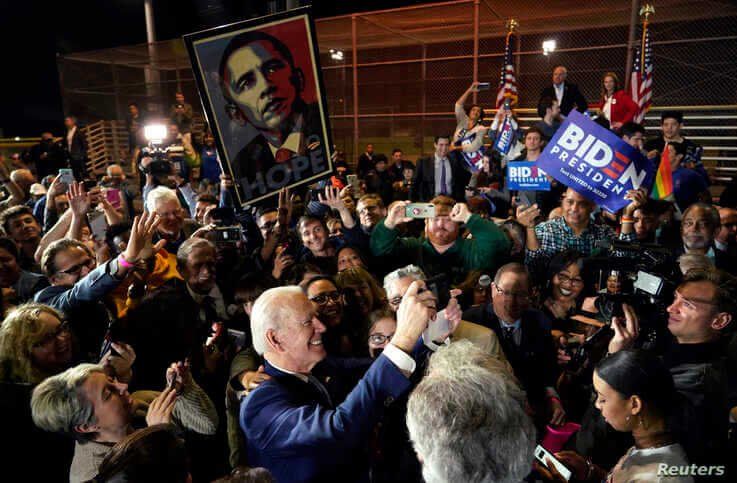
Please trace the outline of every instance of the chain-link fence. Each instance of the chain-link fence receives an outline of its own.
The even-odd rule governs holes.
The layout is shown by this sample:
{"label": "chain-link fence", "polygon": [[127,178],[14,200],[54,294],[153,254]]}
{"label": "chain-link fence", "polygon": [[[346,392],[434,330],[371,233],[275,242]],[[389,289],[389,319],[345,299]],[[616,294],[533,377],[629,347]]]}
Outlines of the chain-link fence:
{"label": "chain-link fence", "polygon": [[[473,80],[491,82],[492,89],[478,93],[477,103],[492,109],[504,50],[506,23],[512,17],[519,22],[515,59],[521,108],[535,108],[540,91],[551,82],[552,67],[561,63],[568,68],[568,80],[577,84],[592,105],[600,96],[602,74],[612,70],[625,82],[628,61],[639,38],[639,1],[599,0],[584,2],[569,0],[519,0],[512,2],[497,0],[465,0],[321,19],[316,24],[334,142],[353,163],[366,143],[374,143],[376,151],[388,153],[395,146],[402,148],[409,159],[431,152],[433,135],[449,132],[454,127],[453,104]],[[737,33],[737,4],[730,0],[653,0],[656,11],[651,20],[654,57],[654,106],[737,105]],[[140,45],[60,57],[59,64],[66,110],[86,121],[123,118],[129,101],[154,105],[165,115],[174,100],[175,90],[181,90],[198,111],[200,107],[183,42],[176,40],[149,45]],[[554,39],[558,48],[547,56],[542,53],[542,41]],[[330,49],[343,51],[343,60],[332,60]],[[636,28],[630,44],[631,26]]]}

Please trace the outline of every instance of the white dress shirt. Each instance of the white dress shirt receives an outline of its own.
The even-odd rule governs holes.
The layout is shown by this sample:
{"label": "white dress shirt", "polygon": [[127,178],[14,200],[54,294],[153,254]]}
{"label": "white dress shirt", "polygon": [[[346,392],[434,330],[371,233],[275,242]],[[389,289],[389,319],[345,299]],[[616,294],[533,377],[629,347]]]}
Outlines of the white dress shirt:
{"label": "white dress shirt", "polygon": [[562,103],[562,99],[564,94],[564,82],[563,82],[559,84],[558,85],[554,84],[553,85],[556,97],[559,105]]}

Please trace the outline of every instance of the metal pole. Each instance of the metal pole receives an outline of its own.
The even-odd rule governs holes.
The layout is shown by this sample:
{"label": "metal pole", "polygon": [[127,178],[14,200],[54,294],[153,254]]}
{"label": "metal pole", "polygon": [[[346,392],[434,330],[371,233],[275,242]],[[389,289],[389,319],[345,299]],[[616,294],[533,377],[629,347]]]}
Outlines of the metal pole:
{"label": "metal pole", "polygon": [[[474,0],[473,21],[474,34],[473,47],[473,82],[478,82],[478,65],[479,43],[479,18],[480,0]],[[475,89],[472,94],[472,101],[475,105],[477,101],[477,92]]]}
{"label": "metal pole", "polygon": [[359,131],[358,116],[359,112],[358,89],[357,54],[357,19],[356,15],[352,15],[351,19],[352,27],[352,51],[353,73],[353,111],[354,145],[353,158],[356,159],[357,154],[359,151]]}
{"label": "metal pole", "polygon": [[631,74],[633,66],[633,51],[636,40],[637,28],[639,24],[639,20],[640,0],[631,0],[631,7],[630,24],[627,48],[626,68],[625,75],[625,89],[628,93],[630,89]]}
{"label": "metal pole", "polygon": [[156,42],[155,25],[154,19],[153,4],[153,0],[144,0],[144,6],[145,18],[147,38],[147,43],[150,44]]}
{"label": "metal pole", "polygon": [[153,113],[160,114],[159,103],[159,82],[160,78],[159,73],[156,69],[157,61],[157,56],[154,44],[156,42],[155,23],[153,5],[153,0],[144,0],[144,8],[149,60],[149,64],[144,71],[146,86],[147,103],[148,112]]}

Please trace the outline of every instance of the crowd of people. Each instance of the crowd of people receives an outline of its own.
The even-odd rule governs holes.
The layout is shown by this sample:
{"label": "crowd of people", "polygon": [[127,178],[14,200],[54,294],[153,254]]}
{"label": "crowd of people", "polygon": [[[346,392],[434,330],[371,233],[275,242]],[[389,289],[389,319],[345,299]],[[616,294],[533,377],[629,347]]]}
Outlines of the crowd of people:
{"label": "crowd of people", "polygon": [[[519,161],[536,161],[564,118],[574,108],[586,113],[590,106],[559,65],[538,103],[539,121],[522,133],[519,144],[504,157],[488,149],[478,170],[469,169],[463,150],[478,150],[494,132],[505,110],[488,126],[482,106],[465,104],[477,83],[462,94],[455,106],[457,125],[435,137],[433,155],[411,162],[398,147],[387,157],[369,144],[354,164],[338,157],[332,177],[308,186],[281,190],[272,202],[244,209],[233,205],[233,180],[221,172],[212,134],[194,129],[192,107],[179,92],[170,114],[168,149],[148,152],[142,134],[145,116],[131,103],[128,121],[134,175],[113,163],[102,177],[86,171],[86,142],[73,117],[66,118],[67,134],[59,143],[47,132],[37,146],[1,164],[0,304],[5,317],[0,328],[0,403],[9,441],[6,469],[36,481],[462,482],[567,481],[553,457],[578,481],[685,481],[728,478],[737,444],[737,337],[737,203],[728,191],[714,204],[699,147],[682,132],[683,114],[664,110],[659,133],[652,137],[632,120],[636,110],[613,72],[604,74],[597,121],[655,162],[671,162],[674,201],[652,199],[644,189],[628,191],[626,208],[613,214],[553,179],[549,191],[513,191],[506,186],[505,168]],[[538,442],[550,453],[539,458]]]}

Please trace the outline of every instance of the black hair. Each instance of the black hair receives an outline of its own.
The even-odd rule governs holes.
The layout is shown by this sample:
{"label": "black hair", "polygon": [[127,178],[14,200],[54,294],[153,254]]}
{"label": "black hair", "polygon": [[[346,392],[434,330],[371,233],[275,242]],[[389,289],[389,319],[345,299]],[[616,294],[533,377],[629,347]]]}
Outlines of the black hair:
{"label": "black hair", "polygon": [[676,154],[684,155],[685,156],[687,152],[687,149],[685,143],[679,142],[671,142],[667,143],[672,146],[673,146],[674,149]]}
{"label": "black hair", "polygon": [[593,119],[594,122],[603,127],[609,130],[611,129],[611,124],[609,120],[605,117],[601,115],[600,115]]}
{"label": "black hair", "polygon": [[277,212],[277,208],[276,208],[272,206],[260,206],[256,211],[256,219],[257,219],[269,213],[276,212]]}
{"label": "black hair", "polygon": [[557,100],[550,96],[545,96],[540,99],[537,108],[537,112],[540,118],[544,118],[546,113],[547,109],[551,109],[553,105]]}
{"label": "black hair", "polygon": [[209,193],[200,193],[196,198],[196,202],[201,202],[218,205],[218,199],[213,195]]}
{"label": "black hair", "polygon": [[395,149],[394,147],[391,153],[393,155],[397,152],[403,153],[402,149],[398,148],[395,147]]}
{"label": "black hair", "polygon": [[305,294],[307,293],[308,289],[312,284],[322,280],[329,281],[335,286],[336,290],[340,290],[335,280],[332,276],[326,275],[316,275],[303,283],[302,288]]}
{"label": "black hair", "polygon": [[440,135],[436,135],[434,138],[434,142],[436,145],[440,138],[451,140],[451,136],[447,134],[444,134]]}
{"label": "black hair", "polygon": [[473,104],[468,108],[467,113],[469,116],[471,111],[474,107],[478,107],[480,112],[479,117],[477,121],[478,122],[482,121],[484,118],[484,111],[482,107],[478,104]]}
{"label": "black hair", "polygon": [[675,396],[674,382],[671,374],[660,358],[646,351],[636,349],[632,350],[622,350],[606,357],[597,365],[596,370],[597,376],[625,398],[637,395],[649,409],[664,417],[668,416]]}
{"label": "black hair", "polygon": [[683,123],[683,113],[680,111],[673,110],[669,110],[667,111],[663,111],[661,114],[661,125],[666,119],[670,118],[675,119],[679,124]]}
{"label": "black hair", "polygon": [[18,261],[19,255],[18,248],[16,244],[12,239],[5,237],[0,237],[0,249],[3,249],[9,253]]}
{"label": "black hair", "polygon": [[115,243],[114,238],[123,234],[133,229],[131,223],[121,223],[108,226],[105,231],[105,241],[108,246],[113,253],[117,253],[119,252],[118,248]]}
{"label": "black hair", "polygon": [[224,82],[225,78],[224,74],[227,67],[227,63],[231,55],[239,49],[252,43],[263,41],[268,41],[288,63],[292,71],[296,71],[293,57],[287,46],[278,39],[261,31],[249,31],[238,35],[231,40],[223,52],[218,71],[220,77],[220,81],[224,94],[226,91]]}
{"label": "black hair", "polygon": [[620,129],[620,133],[621,137],[625,137],[632,138],[635,134],[640,133],[645,135],[645,129],[643,125],[638,123],[632,122],[624,123]]}
{"label": "black hair", "polygon": [[28,206],[24,205],[17,205],[9,208],[0,213],[0,224],[5,232],[9,234],[10,230],[9,227],[12,220],[20,216],[27,215],[33,216],[33,212]]}

